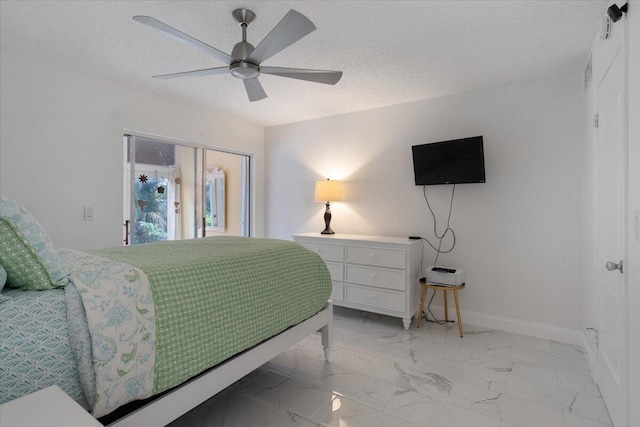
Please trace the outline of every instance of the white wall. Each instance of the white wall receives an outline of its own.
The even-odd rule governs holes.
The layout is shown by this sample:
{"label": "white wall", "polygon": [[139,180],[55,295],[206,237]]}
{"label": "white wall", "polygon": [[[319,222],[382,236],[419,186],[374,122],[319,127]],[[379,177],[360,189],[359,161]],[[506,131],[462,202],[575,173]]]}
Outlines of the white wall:
{"label": "white wall", "polygon": [[[440,256],[439,264],[465,268],[468,287],[461,294],[462,310],[499,321],[498,317],[522,320],[523,332],[532,331],[537,323],[552,325],[572,334],[581,326],[581,173],[582,73],[573,73],[550,79],[511,85],[265,129],[266,159],[267,236],[287,239],[291,233],[323,230],[323,204],[313,202],[314,181],[327,178],[344,180],[345,202],[332,204],[332,228],[338,233],[433,237],[431,218],[422,195],[422,188],[414,186],[411,145],[478,135],[484,136],[487,183],[457,186],[451,223],[459,240],[453,253]],[[432,186],[427,188],[443,232],[452,186]],[[434,251],[426,249],[425,264],[433,263]],[[563,334],[559,339],[574,340]]]}
{"label": "white wall", "polygon": [[[128,129],[210,146],[225,147],[254,155],[254,190],[252,218],[255,222],[254,235],[263,236],[263,175],[264,161],[263,128],[228,115],[207,110],[194,104],[178,101],[116,83],[72,72],[2,49],[0,56],[0,192],[17,200],[26,206],[43,225],[57,246],[84,249],[121,245],[123,233],[123,181],[123,130]],[[83,221],[83,206],[95,206],[95,222]]]}

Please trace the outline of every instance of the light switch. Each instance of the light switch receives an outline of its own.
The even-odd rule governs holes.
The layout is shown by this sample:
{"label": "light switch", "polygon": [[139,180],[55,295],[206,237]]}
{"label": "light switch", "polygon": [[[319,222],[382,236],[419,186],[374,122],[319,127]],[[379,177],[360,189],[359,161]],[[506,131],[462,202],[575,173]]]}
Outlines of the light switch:
{"label": "light switch", "polygon": [[94,207],[84,207],[84,220],[87,221],[93,221],[94,219]]}

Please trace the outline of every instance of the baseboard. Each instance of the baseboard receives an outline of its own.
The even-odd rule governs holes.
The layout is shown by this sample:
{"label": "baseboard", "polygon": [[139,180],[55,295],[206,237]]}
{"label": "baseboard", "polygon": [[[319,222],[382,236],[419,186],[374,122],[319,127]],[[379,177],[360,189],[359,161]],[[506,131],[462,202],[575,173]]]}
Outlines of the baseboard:
{"label": "baseboard", "polygon": [[[541,323],[492,315],[462,310],[462,319],[463,325],[467,324],[530,336],[578,346],[585,346],[584,335],[578,330]],[[432,306],[430,310],[440,319],[444,319],[444,310],[443,306]],[[449,307],[449,313],[450,319],[455,319],[455,308]]]}

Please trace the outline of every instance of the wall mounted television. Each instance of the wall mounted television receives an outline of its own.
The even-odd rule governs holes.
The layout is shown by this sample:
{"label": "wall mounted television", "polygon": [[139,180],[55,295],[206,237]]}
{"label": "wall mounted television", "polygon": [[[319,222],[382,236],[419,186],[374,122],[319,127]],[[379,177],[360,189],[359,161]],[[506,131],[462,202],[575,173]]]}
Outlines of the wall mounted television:
{"label": "wall mounted television", "polygon": [[459,184],[466,183],[485,183],[483,140],[482,136],[473,137],[412,146],[415,181],[415,185]]}

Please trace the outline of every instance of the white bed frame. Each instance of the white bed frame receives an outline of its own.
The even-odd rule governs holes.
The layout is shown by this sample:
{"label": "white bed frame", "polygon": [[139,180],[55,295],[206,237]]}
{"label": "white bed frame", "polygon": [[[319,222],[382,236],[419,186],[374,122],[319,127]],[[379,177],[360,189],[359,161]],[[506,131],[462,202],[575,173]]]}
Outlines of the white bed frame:
{"label": "white bed frame", "polygon": [[325,357],[328,361],[332,339],[332,320],[333,308],[332,301],[328,301],[324,308],[314,316],[292,327],[262,343],[244,352],[229,359],[208,372],[192,379],[168,393],[158,398],[129,414],[108,425],[110,427],[163,427],[202,403],[284,351],[307,336],[317,331],[321,332]]}

